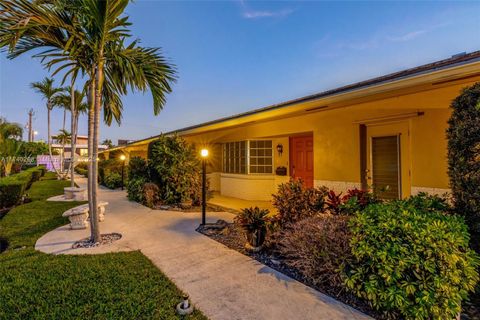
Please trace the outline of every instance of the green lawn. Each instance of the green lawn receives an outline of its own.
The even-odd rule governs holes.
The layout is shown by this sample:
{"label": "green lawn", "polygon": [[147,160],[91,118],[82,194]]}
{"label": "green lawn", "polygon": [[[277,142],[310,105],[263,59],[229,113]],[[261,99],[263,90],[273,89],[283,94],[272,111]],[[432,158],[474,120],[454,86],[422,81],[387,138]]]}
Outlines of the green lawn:
{"label": "green lawn", "polygon": [[[60,215],[66,210],[79,203],[54,203],[44,201],[48,197],[62,193],[68,182],[47,179],[35,182],[28,193],[34,201],[11,210],[0,222],[0,237],[7,238],[10,244],[9,249],[0,255],[0,319],[178,319],[175,313],[175,307],[182,297],[181,291],[140,252],[116,253],[91,256],[56,256],[40,253],[34,250],[35,241],[46,232],[69,222]],[[207,319],[197,311],[187,319]]]}

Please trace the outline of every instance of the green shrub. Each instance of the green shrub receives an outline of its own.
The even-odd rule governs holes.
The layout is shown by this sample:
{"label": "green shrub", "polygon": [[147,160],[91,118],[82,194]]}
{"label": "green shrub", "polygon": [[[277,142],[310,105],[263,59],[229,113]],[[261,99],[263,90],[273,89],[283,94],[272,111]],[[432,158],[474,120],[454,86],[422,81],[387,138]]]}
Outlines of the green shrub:
{"label": "green shrub", "polygon": [[452,113],[448,122],[449,126],[447,130],[448,146],[448,172],[450,179],[450,184],[454,200],[454,205],[457,213],[464,216],[477,241],[480,240],[480,124],[480,82],[464,90],[451,104]]}
{"label": "green shrub", "polygon": [[[122,167],[124,165],[122,161],[116,158],[106,160],[102,160],[98,162],[98,175],[99,183],[103,185],[105,185],[105,177],[113,173],[117,173],[117,174],[121,175]],[[125,169],[124,175],[126,175],[126,171]]]}
{"label": "green shrub", "polygon": [[88,162],[84,161],[80,161],[82,162],[78,162],[75,166],[75,169],[79,169],[88,170]]}
{"label": "green shrub", "polygon": [[0,178],[0,208],[13,206],[19,203],[23,196],[25,192],[31,185],[34,181],[38,181],[40,177],[43,170],[41,167],[34,167],[21,172],[17,174],[14,174],[4,178]]}
{"label": "green shrub", "polygon": [[429,194],[424,192],[421,192],[416,195],[412,196],[405,200],[405,201],[416,208],[422,210],[429,211],[450,212],[451,208],[448,201],[447,195],[442,196]]}
{"label": "green shrub", "polygon": [[104,185],[109,188],[111,189],[115,189],[122,186],[122,179],[121,175],[115,172],[109,172],[111,173],[107,173],[104,178]]}
{"label": "green shrub", "polygon": [[8,177],[0,179],[0,208],[13,206],[19,203],[26,190],[27,183],[23,180],[11,179]]}
{"label": "green shrub", "polygon": [[369,301],[377,309],[386,311],[398,317],[409,319],[452,319],[460,312],[462,299],[466,298],[469,291],[473,290],[478,278],[479,259],[475,252],[468,247],[469,237],[466,225],[461,217],[448,215],[440,212],[418,209],[410,201],[394,201],[394,202],[370,205],[363,211],[355,215],[350,224],[352,234],[351,245],[353,260],[345,270],[346,277],[345,285],[357,295]]}
{"label": "green shrub", "polygon": [[307,188],[304,184],[302,180],[292,180],[287,183],[279,184],[277,193],[273,195],[273,204],[279,213],[275,217],[274,224],[281,228],[282,228],[289,224],[314,215],[324,210],[325,201],[325,197],[328,191],[327,187],[313,188]]}
{"label": "green shrub", "polygon": [[182,138],[175,136],[165,136],[163,135],[149,145],[149,158],[150,178],[152,182],[156,183],[160,190],[161,201],[167,204],[177,204],[186,202],[190,202],[193,204],[198,203],[201,183],[201,167],[195,147],[187,142]]}
{"label": "green shrub", "polygon": [[129,177],[134,178],[143,178],[147,179],[149,175],[148,169],[147,162],[146,160],[140,157],[132,157],[129,161],[128,167]]}
{"label": "green shrub", "polygon": [[337,295],[345,290],[342,280],[342,267],[351,257],[351,253],[349,243],[351,236],[348,226],[349,216],[336,216],[323,214],[323,215],[316,216],[304,219],[295,223],[289,228],[283,231],[276,237],[275,250],[285,263],[299,272],[306,281],[314,285],[329,288],[329,294]]}
{"label": "green shrub", "polygon": [[138,202],[139,203],[143,203],[144,199],[143,188],[145,184],[147,181],[143,178],[132,178],[128,180],[127,187],[127,196],[129,200]]}

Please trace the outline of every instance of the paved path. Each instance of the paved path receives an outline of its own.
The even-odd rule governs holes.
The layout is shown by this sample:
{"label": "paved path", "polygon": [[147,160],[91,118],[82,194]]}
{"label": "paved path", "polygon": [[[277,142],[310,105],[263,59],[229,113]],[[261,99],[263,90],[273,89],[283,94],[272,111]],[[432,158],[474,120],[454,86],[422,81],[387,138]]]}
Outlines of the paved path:
{"label": "paved path", "polygon": [[[223,320],[246,319],[250,320],[271,319],[279,320],[314,319],[369,319],[367,316],[264,265],[222,245],[207,237],[194,231],[200,220],[200,214],[153,210],[127,200],[124,192],[99,189],[99,198],[110,203],[107,208],[105,221],[100,224],[102,233],[118,232],[123,235],[122,239],[112,244],[92,249],[71,249],[72,243],[88,236],[89,230],[69,230],[68,225],[58,228],[41,237],[36,244],[36,249],[47,253],[58,254],[92,254],[117,251],[140,250],[182,290],[189,293],[193,303],[212,320]],[[231,221],[232,214],[216,212],[208,214],[210,223],[220,218]],[[79,179],[79,185],[86,184],[84,180]]]}

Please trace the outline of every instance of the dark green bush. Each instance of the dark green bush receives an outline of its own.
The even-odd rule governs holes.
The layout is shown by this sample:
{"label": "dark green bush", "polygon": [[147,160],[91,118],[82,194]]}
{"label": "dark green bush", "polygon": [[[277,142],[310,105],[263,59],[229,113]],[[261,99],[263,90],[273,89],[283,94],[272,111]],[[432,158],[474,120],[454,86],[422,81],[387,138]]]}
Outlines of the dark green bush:
{"label": "dark green bush", "polygon": [[84,161],[80,161],[82,162],[78,162],[75,166],[75,169],[79,169],[88,170],[88,162]]}
{"label": "dark green bush", "polygon": [[281,228],[285,227],[286,225],[314,215],[324,210],[325,200],[328,190],[326,187],[314,188],[307,188],[304,184],[302,180],[292,180],[287,183],[279,184],[277,193],[273,195],[273,204],[279,213],[275,217],[274,224]]}
{"label": "dark green bush", "polygon": [[18,204],[25,192],[27,184],[24,180],[19,180],[14,178],[6,177],[0,179],[0,208],[9,207],[13,206]]}
{"label": "dark green bush", "polygon": [[188,143],[182,138],[175,136],[165,136],[163,135],[149,145],[149,158],[150,178],[152,182],[156,183],[160,190],[160,197],[162,202],[168,204],[176,204],[190,202],[198,205],[201,182],[201,165],[196,151],[194,146]]}
{"label": "dark green bush", "polygon": [[144,159],[140,157],[132,157],[129,161],[128,165],[128,169],[129,175],[132,178],[143,178],[147,179],[149,176],[147,161]]}
{"label": "dark green bush", "polygon": [[139,203],[143,203],[144,199],[143,188],[144,186],[147,182],[147,180],[143,178],[132,178],[132,177],[128,180],[127,185],[127,196],[129,200],[138,202]]}
{"label": "dark green bush", "polygon": [[461,303],[473,289],[478,279],[479,258],[473,250],[469,249],[469,234],[463,218],[425,209],[415,207],[414,201],[395,201],[388,203],[370,205],[361,212],[356,214],[350,224],[352,236],[350,244],[353,256],[353,260],[345,270],[346,278],[345,283],[356,295],[369,301],[374,308],[385,311],[395,316],[410,319],[453,319],[461,311]]}
{"label": "dark green bush", "polygon": [[412,196],[411,195],[408,199],[404,200],[409,204],[420,210],[431,211],[448,212],[451,210],[451,206],[449,204],[447,195],[442,196],[429,194],[424,192],[421,192],[416,195]]}
{"label": "dark green bush", "polygon": [[43,169],[40,167],[34,167],[13,175],[7,176],[9,177],[0,178],[0,208],[13,206],[19,203],[23,196],[25,192],[31,185],[34,181],[38,181],[42,173]]}
{"label": "dark green bush", "polygon": [[[102,160],[98,162],[98,175],[99,183],[103,185],[105,185],[105,177],[113,173],[117,173],[117,174],[121,175],[122,167],[124,165],[122,161],[116,158],[106,160]],[[125,169],[124,175],[126,175],[126,171]]]}
{"label": "dark green bush", "polygon": [[[451,104],[452,113],[448,122],[449,126],[447,130],[448,146],[448,171],[454,202],[455,209],[457,213],[464,216],[476,241],[480,240],[480,82],[464,90]],[[480,245],[478,247],[480,251]]]}
{"label": "dark green bush", "polygon": [[75,168],[75,172],[86,177],[88,176],[88,170],[80,168]]}
{"label": "dark green bush", "polygon": [[104,182],[103,184],[107,187],[111,189],[115,189],[121,187],[122,183],[122,178],[120,174],[116,172],[107,172],[107,173],[104,178]]}

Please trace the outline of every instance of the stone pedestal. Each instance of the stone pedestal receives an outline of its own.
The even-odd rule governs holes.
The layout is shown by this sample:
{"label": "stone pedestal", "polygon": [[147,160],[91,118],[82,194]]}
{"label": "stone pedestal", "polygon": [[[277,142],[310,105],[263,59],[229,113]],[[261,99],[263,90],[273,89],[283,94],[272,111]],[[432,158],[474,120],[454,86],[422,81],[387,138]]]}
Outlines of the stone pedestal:
{"label": "stone pedestal", "polygon": [[83,201],[87,200],[86,188],[66,187],[64,189],[64,195],[65,199],[71,199],[74,201]]}

